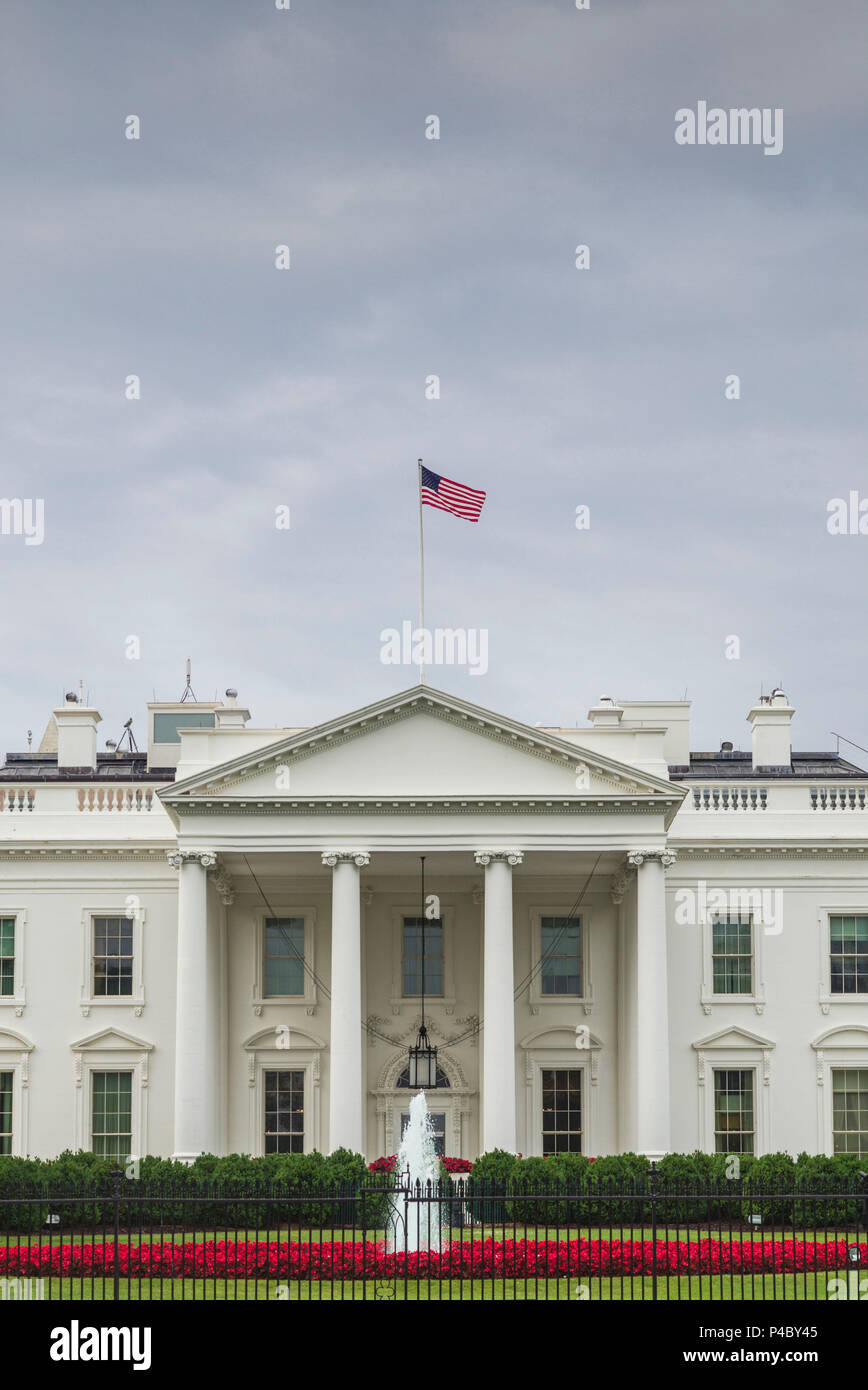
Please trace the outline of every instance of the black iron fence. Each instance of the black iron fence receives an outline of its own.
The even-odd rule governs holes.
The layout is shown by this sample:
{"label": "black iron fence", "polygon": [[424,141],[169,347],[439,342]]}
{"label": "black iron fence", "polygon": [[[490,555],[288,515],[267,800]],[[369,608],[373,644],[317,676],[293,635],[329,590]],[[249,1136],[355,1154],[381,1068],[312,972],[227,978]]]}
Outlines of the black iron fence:
{"label": "black iron fence", "polygon": [[654,1171],[640,1182],[507,1186],[465,1179],[416,1186],[400,1175],[372,1174],[366,1182],[311,1188],[244,1183],[214,1184],[195,1193],[116,1175],[85,1187],[5,1188],[0,1193],[0,1300],[248,1300],[377,1299],[528,1300],[868,1300],[868,1176],[836,1187],[723,1181],[710,1185],[664,1182]]}

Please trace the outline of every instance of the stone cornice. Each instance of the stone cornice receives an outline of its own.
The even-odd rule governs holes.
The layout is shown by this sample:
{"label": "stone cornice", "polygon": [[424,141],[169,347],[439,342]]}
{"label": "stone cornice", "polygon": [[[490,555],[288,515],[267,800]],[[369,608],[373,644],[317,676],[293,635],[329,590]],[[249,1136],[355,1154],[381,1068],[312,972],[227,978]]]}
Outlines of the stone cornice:
{"label": "stone cornice", "polygon": [[536,798],[524,800],[511,798],[483,799],[433,799],[429,798],[407,799],[384,798],[361,800],[315,800],[295,801],[257,797],[249,801],[222,801],[210,796],[173,803],[173,809],[180,817],[206,812],[210,815],[268,815],[277,812],[286,816],[346,815],[405,816],[494,814],[498,815],[617,814],[657,814],[670,804],[662,797],[623,800],[563,799]]}
{"label": "stone cornice", "polygon": [[140,849],[96,848],[89,846],[74,847],[68,846],[23,848],[19,845],[6,847],[0,845],[0,862],[30,863],[47,862],[132,862],[157,864],[165,868],[167,864],[166,856],[170,852],[165,845],[159,848]]}
{"label": "stone cornice", "polygon": [[868,842],[856,845],[836,844],[814,845],[780,845],[759,844],[754,846],[741,844],[737,845],[722,845],[680,844],[676,846],[679,860],[706,859],[750,860],[763,859],[791,859],[805,861],[824,859],[862,860],[868,853]]}

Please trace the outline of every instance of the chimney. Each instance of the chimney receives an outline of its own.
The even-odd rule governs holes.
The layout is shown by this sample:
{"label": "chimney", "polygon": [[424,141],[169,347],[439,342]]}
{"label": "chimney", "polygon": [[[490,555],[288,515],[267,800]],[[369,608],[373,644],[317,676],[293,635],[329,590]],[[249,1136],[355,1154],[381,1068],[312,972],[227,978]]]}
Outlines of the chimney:
{"label": "chimney", "polygon": [[225,692],[225,704],[215,707],[216,726],[219,730],[244,728],[250,717],[250,712],[248,708],[239,706],[237,700],[238,691],[230,687]]}
{"label": "chimney", "polygon": [[614,700],[609,695],[601,695],[597,705],[588,711],[588,717],[594,727],[618,727],[623,715],[623,709],[615,704]]}
{"label": "chimney", "polygon": [[95,770],[97,761],[97,726],[102,717],[95,708],[84,706],[73,692],[68,692],[63,705],[52,712],[57,728],[57,768],[74,768]]}
{"label": "chimney", "polygon": [[770,696],[761,696],[759,702],[749,710],[747,718],[752,727],[752,766],[754,771],[766,768],[791,768],[791,734],[790,727],[794,709],[788,702],[783,690],[775,689]]}

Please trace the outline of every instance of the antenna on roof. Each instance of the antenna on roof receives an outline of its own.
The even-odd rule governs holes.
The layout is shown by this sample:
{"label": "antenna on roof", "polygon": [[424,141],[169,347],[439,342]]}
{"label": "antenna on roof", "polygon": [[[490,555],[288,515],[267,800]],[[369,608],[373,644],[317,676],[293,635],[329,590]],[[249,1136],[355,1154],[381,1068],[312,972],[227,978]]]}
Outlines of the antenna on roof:
{"label": "antenna on roof", "polygon": [[120,752],[123,748],[124,740],[127,739],[127,747],[130,752],[139,752],[132,730],[132,716],[124,724],[124,731],[117,743],[115,751]]}
{"label": "antenna on roof", "polygon": [[189,698],[196,702],[196,697],[191,687],[191,662],[189,657],[186,662],[186,683],[185,688],[182,694],[180,702],[183,703]]}

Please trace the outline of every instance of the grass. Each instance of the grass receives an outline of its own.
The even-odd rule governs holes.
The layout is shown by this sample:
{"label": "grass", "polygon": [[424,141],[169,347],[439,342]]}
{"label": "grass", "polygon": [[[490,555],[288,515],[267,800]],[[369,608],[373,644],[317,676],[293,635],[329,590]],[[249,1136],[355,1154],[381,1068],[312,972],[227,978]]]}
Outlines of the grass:
{"label": "grass", "polygon": [[[121,1228],[120,1239],[133,1245],[223,1240],[313,1244],[335,1242],[384,1241],[386,1229],[324,1228],[235,1229],[210,1226],[206,1228],[175,1229],[170,1227],[144,1232]],[[511,1224],[484,1224],[451,1227],[451,1239],[456,1241],[521,1240],[573,1241],[579,1239],[633,1241],[651,1241],[653,1234],[651,1227],[563,1227]],[[838,1226],[821,1229],[784,1227],[746,1227],[732,1230],[707,1226],[657,1226],[656,1240],[690,1241],[717,1240],[724,1245],[769,1240],[832,1240],[865,1241],[864,1233]],[[96,1243],[114,1240],[114,1232],[103,1227],[96,1231],[80,1230],[60,1233],[46,1229],[19,1233],[0,1233],[0,1246],[10,1244],[50,1245]]]}
{"label": "grass", "polygon": [[[257,1302],[310,1301],[651,1301],[654,1282],[649,1278],[576,1279],[500,1280],[381,1280],[286,1284],[276,1280],[155,1279],[151,1281],[119,1280],[119,1301],[253,1301]],[[657,1301],[825,1301],[832,1272],[815,1275],[796,1274],[735,1277],[707,1276],[681,1276],[658,1280]],[[112,1280],[53,1278],[43,1280],[45,1301],[114,1301]]]}

